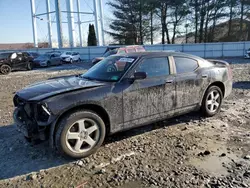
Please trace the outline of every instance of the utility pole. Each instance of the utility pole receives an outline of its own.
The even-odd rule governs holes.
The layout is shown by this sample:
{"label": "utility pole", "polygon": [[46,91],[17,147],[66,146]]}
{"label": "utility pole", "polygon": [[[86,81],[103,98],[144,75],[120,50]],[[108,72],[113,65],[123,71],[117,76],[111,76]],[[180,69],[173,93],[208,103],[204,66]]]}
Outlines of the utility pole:
{"label": "utility pole", "polygon": [[48,33],[49,47],[52,48],[52,37],[51,22],[50,7],[50,0],[46,0],[46,4],[47,18]]}
{"label": "utility pole", "polygon": [[30,0],[31,6],[31,11],[32,23],[33,35],[34,47],[37,48],[38,48],[38,45],[37,32],[36,18],[35,16],[36,12],[35,7],[35,0]]}
{"label": "utility pole", "polygon": [[66,0],[67,6],[67,11],[68,25],[69,39],[70,47],[75,47],[75,33],[74,22],[75,24],[74,20],[73,5],[72,0]]}
{"label": "utility pole", "polygon": [[103,47],[105,45],[104,30],[103,15],[103,7],[102,0],[99,0],[99,6],[100,18],[101,28],[102,42]]}
{"label": "utility pole", "polygon": [[77,0],[77,10],[78,14],[77,12],[78,18],[78,23],[79,37],[80,47],[84,46],[83,45],[82,39],[83,41],[82,36],[82,27],[81,22],[80,7],[80,2],[81,1]]}
{"label": "utility pole", "polygon": [[56,17],[57,23],[56,21],[57,25],[57,29],[58,43],[58,47],[61,48],[63,47],[63,42],[62,44],[63,39],[62,38],[63,34],[62,31],[61,16],[60,0],[55,0],[55,5]]}
{"label": "utility pole", "polygon": [[95,23],[95,29],[96,27],[95,31],[96,30],[97,41],[97,45],[100,46],[101,45],[100,41],[101,43],[99,33],[99,28],[98,17],[99,17],[98,13],[97,9],[98,11],[97,5],[98,7],[97,2],[97,0],[93,0],[94,8]]}

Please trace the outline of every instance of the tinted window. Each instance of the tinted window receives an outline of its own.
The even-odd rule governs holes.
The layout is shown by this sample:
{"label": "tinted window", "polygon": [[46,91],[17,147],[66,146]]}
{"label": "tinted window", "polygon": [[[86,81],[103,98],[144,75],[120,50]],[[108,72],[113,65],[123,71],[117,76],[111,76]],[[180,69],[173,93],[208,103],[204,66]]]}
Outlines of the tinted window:
{"label": "tinted window", "polygon": [[144,52],[146,50],[142,47],[137,47],[136,50],[138,52]]}
{"label": "tinted window", "polygon": [[102,56],[104,57],[108,57],[108,56],[116,54],[118,50],[116,49],[108,51]]}
{"label": "tinted window", "polygon": [[0,56],[0,58],[7,58],[13,53],[1,53]]}
{"label": "tinted window", "polygon": [[121,54],[125,54],[127,52],[124,50],[119,50],[118,53]]}
{"label": "tinted window", "polygon": [[181,57],[174,57],[176,68],[176,70],[178,74],[183,73],[191,72],[195,70],[198,66],[198,65],[197,61],[189,58]]}
{"label": "tinted window", "polygon": [[151,58],[143,60],[143,62],[136,68],[136,72],[145,72],[147,73],[147,77],[153,77],[169,75],[169,65],[168,58],[166,57],[163,57],[159,58]]}

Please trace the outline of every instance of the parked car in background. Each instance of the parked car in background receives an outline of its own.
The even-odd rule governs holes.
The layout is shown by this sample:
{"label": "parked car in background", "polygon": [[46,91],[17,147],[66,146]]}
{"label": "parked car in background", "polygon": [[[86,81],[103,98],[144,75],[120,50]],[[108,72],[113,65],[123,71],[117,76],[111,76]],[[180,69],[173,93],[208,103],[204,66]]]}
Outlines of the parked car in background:
{"label": "parked car in background", "polygon": [[102,57],[97,57],[92,60],[92,64],[94,65],[105,58],[111,55],[118,54],[130,53],[135,52],[144,52],[145,50],[143,46],[135,45],[131,46],[121,47],[108,47],[104,53]]}
{"label": "parked car in background", "polygon": [[36,52],[27,52],[29,56],[33,58],[33,59],[37,58],[40,54]]}
{"label": "parked car in background", "polygon": [[72,63],[78,61],[76,62],[81,62],[80,54],[77,52],[65,52],[61,54],[61,60],[64,62]]}
{"label": "parked car in background", "polygon": [[9,74],[11,71],[16,70],[30,70],[33,68],[33,64],[32,60],[33,60],[27,53],[17,52],[6,52],[4,53],[0,53],[0,73],[3,74]]}
{"label": "parked car in background", "polygon": [[26,137],[31,138],[39,138],[43,140],[49,139],[52,146],[64,155],[76,158],[80,158],[88,156],[93,153],[100,147],[104,140],[105,136],[175,116],[181,115],[193,111],[200,110],[204,116],[210,117],[219,113],[223,99],[231,94],[232,88],[232,74],[229,64],[219,61],[211,62],[195,56],[182,53],[170,52],[143,52],[139,53],[117,54],[106,58],[81,75],[55,79],[34,84],[16,93],[13,100],[15,105],[14,118],[15,122]]}
{"label": "parked car in background", "polygon": [[54,65],[62,65],[62,60],[61,62],[60,54],[58,53],[48,53],[41,55],[37,57],[37,58],[33,60],[35,68],[36,67],[48,67]]}
{"label": "parked car in background", "polygon": [[55,51],[49,51],[45,53],[47,54],[60,54],[61,56],[62,52],[61,51],[53,50]]}
{"label": "parked car in background", "polygon": [[250,58],[250,47],[246,52],[244,57],[246,58]]}

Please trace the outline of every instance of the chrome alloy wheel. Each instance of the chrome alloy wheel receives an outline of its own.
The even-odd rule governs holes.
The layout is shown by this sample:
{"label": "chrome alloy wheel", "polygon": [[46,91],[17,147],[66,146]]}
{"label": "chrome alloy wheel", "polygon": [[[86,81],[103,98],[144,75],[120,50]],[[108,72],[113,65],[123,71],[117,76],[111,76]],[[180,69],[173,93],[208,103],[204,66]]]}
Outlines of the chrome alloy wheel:
{"label": "chrome alloy wheel", "polygon": [[86,152],[90,150],[97,144],[98,140],[100,137],[100,131],[99,127],[95,121],[91,119],[87,118],[85,118],[80,120],[79,120],[72,124],[69,128],[66,135],[66,144],[68,148],[69,149],[73,152],[78,153],[82,153]]}

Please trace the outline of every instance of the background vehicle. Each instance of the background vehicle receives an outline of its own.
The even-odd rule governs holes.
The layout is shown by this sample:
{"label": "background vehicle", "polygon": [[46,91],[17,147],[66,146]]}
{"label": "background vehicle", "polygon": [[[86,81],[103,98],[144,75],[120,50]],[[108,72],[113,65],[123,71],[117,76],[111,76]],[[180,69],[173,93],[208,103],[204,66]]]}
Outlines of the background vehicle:
{"label": "background vehicle", "polygon": [[144,52],[145,50],[143,46],[134,45],[134,46],[118,47],[108,47],[102,57],[97,57],[92,60],[92,64],[94,65],[105,58],[111,55],[118,54],[130,53],[135,52]]}
{"label": "background vehicle", "polygon": [[33,60],[34,64],[34,66],[39,67],[47,67],[53,65],[62,65],[62,62],[60,58],[60,54],[56,53],[49,53],[41,55],[40,56]]}
{"label": "background vehicle", "polygon": [[31,70],[33,67],[32,58],[26,53],[18,52],[7,52],[5,53],[1,53],[0,56],[0,73],[4,74],[8,74],[9,73],[13,70]]}
{"label": "background vehicle", "polygon": [[81,62],[80,54],[77,52],[65,52],[61,54],[61,60],[65,62],[71,62],[69,63],[77,62],[75,61]]}
{"label": "background vehicle", "polygon": [[244,57],[246,58],[250,58],[250,47],[246,52]]}
{"label": "background vehicle", "polygon": [[40,54],[36,52],[27,52],[31,58],[32,57],[34,59],[38,57],[39,55],[40,57]]}
{"label": "background vehicle", "polygon": [[228,63],[218,62],[210,62],[198,57],[181,53],[167,52],[145,52],[141,53],[133,53],[111,56],[106,58],[82,75],[78,76],[72,76],[36,83],[16,93],[13,101],[16,108],[14,114],[15,121],[26,137],[33,138],[39,137],[43,139],[50,137],[51,144],[55,146],[63,154],[75,158],[85,157],[95,152],[102,143],[106,134],[110,134],[168,118],[176,116],[200,109],[204,116],[213,116],[219,112],[224,97],[228,96],[232,90],[232,79],[231,70]]}

